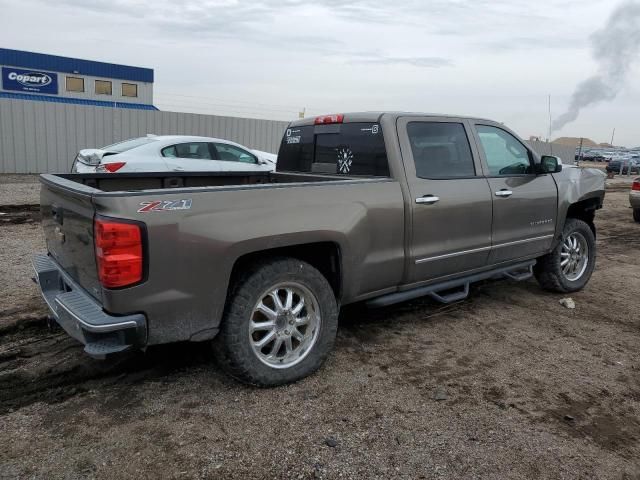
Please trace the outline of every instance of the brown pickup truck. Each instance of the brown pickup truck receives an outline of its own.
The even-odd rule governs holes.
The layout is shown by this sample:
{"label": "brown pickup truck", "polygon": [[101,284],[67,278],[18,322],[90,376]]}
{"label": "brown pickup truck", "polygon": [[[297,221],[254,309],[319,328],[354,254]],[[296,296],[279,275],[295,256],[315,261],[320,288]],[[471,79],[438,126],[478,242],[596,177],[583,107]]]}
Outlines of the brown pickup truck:
{"label": "brown pickup truck", "polygon": [[603,206],[604,173],[560,164],[558,157],[539,156],[502,124],[481,119],[408,113],[375,113],[324,116],[291,122],[285,133],[279,152],[276,172],[81,174],[42,175],[41,205],[48,252],[34,257],[37,280],[55,319],[69,334],[84,344],[86,353],[99,358],[125,350],[178,341],[212,341],[212,351],[226,371],[242,381],[267,387],[297,380],[318,369],[334,345],[339,307],[359,301],[377,307],[428,295],[441,302],[459,301],[469,295],[469,283],[490,278],[527,279],[534,274],[543,288],[559,292],[577,291],[587,283],[595,266],[595,211]]}

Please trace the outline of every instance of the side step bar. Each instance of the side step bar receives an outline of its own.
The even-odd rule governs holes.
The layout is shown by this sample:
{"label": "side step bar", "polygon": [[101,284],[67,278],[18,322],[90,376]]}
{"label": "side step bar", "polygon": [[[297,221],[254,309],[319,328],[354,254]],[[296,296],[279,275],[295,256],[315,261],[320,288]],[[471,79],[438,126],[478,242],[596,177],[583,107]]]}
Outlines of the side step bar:
{"label": "side step bar", "polygon": [[467,298],[469,294],[469,284],[491,278],[508,278],[517,281],[521,281],[531,278],[533,274],[533,270],[536,260],[531,260],[478,273],[467,276],[417,288],[401,292],[397,292],[381,296],[373,299],[366,302],[367,307],[376,308],[390,305],[429,295],[435,300],[444,303],[450,303]]}

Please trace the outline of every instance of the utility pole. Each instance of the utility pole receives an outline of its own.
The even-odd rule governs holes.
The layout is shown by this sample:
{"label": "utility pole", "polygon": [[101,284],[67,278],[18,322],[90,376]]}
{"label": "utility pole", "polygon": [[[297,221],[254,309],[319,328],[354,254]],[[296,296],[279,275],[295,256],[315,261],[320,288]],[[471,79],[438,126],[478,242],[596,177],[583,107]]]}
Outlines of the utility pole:
{"label": "utility pole", "polygon": [[552,122],[551,103],[551,96],[549,93],[548,98],[548,112],[549,120],[548,137],[548,141],[551,142],[552,126]]}
{"label": "utility pole", "polygon": [[304,106],[303,108],[299,113],[299,117],[300,119],[304,118],[306,109]]}
{"label": "utility pole", "polygon": [[583,140],[583,137],[580,138],[578,157],[576,162],[578,165],[582,157]]}
{"label": "utility pole", "polygon": [[613,148],[613,144],[615,132],[615,128],[614,126],[611,138],[611,140],[610,144]]}
{"label": "utility pole", "polygon": [[548,98],[548,106],[549,122],[548,139],[550,150],[550,154],[553,155],[552,144],[551,140],[552,128],[552,124],[551,103],[551,96],[549,93]]}

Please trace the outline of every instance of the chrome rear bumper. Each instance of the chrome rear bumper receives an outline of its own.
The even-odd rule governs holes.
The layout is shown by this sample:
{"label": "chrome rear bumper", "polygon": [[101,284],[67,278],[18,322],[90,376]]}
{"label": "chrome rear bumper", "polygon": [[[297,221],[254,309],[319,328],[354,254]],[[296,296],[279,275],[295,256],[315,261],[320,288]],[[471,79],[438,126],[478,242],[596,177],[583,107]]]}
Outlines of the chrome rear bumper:
{"label": "chrome rear bumper", "polygon": [[121,352],[131,348],[144,346],[146,339],[146,318],[141,314],[119,316],[106,313],[98,302],[94,299],[79,285],[68,276],[50,256],[43,254],[36,254],[32,260],[36,282],[39,286],[43,297],[57,323],[71,336],[85,345],[85,352],[95,358],[104,358],[109,354]]}

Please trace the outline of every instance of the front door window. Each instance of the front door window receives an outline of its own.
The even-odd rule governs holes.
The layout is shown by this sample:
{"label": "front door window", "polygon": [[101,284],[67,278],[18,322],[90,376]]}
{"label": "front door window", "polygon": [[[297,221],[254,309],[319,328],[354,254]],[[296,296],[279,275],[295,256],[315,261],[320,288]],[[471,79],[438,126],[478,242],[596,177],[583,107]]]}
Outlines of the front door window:
{"label": "front door window", "polygon": [[218,159],[224,161],[243,162],[241,163],[257,164],[258,162],[256,156],[244,150],[233,145],[227,144],[222,144],[218,143],[214,145],[216,152],[217,150]]}
{"label": "front door window", "polygon": [[533,173],[531,162],[527,148],[508,132],[496,127],[484,125],[476,125],[477,131],[483,149],[485,154],[490,176],[509,176],[527,174]]}

